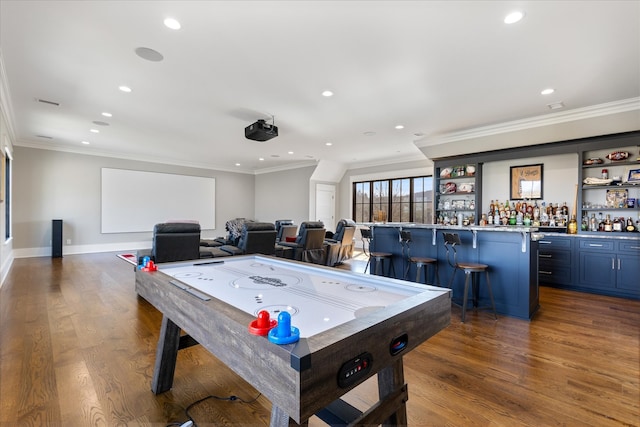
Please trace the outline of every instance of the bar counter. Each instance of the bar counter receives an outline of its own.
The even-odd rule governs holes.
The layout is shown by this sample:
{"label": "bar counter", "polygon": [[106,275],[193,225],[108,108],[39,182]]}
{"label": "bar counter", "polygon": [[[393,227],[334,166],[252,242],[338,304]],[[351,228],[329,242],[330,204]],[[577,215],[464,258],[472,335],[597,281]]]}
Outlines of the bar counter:
{"label": "bar counter", "polygon": [[[457,248],[458,261],[488,264],[496,310],[500,314],[530,320],[539,307],[538,280],[538,240],[544,236],[535,227],[501,226],[447,226],[427,224],[389,223],[379,224],[366,224],[371,228],[373,235],[371,250],[392,253],[396,277],[414,281],[416,276],[415,265],[410,265],[407,260],[407,253],[400,241],[400,230],[411,231],[410,256],[429,257],[438,259],[438,268],[441,286],[448,287],[454,269],[448,264],[443,236],[444,232],[458,233],[463,244]],[[464,274],[457,273],[452,287],[454,299],[461,300],[464,287]],[[489,298],[484,276],[480,281],[480,306],[486,306]],[[434,269],[430,268],[429,283],[434,283],[435,278]],[[375,260],[371,259],[370,272],[375,272]]]}

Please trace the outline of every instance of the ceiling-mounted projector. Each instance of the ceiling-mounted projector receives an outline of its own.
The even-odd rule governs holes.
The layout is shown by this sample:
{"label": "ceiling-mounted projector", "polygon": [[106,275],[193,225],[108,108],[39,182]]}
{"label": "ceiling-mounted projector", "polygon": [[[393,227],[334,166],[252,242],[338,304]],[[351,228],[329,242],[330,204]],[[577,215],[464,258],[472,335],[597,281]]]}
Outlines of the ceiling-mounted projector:
{"label": "ceiling-mounted projector", "polygon": [[264,119],[260,119],[254,123],[250,125],[245,128],[245,137],[251,140],[263,142],[271,139],[278,136],[278,129],[275,125],[266,123]]}

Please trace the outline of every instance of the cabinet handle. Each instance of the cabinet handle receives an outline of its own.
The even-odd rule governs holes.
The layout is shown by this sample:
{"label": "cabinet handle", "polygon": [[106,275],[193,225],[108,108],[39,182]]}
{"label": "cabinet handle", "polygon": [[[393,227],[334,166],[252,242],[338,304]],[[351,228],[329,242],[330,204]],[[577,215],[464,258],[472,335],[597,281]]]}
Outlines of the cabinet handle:
{"label": "cabinet handle", "polygon": [[550,244],[553,242],[549,241],[545,241],[541,240],[537,243],[542,244]]}
{"label": "cabinet handle", "polygon": [[590,247],[603,247],[603,244],[589,244]]}
{"label": "cabinet handle", "polygon": [[539,257],[542,258],[552,258],[552,255],[550,254],[539,254]]}
{"label": "cabinet handle", "polygon": [[621,270],[621,260],[622,259],[618,258],[618,270]]}
{"label": "cabinet handle", "polygon": [[539,274],[552,275],[553,273],[549,271],[547,271],[539,270]]}
{"label": "cabinet handle", "polygon": [[640,246],[630,246],[630,249],[640,249]]}
{"label": "cabinet handle", "polygon": [[615,259],[613,258],[611,258],[612,263],[612,267],[611,267],[613,271],[615,268]]}

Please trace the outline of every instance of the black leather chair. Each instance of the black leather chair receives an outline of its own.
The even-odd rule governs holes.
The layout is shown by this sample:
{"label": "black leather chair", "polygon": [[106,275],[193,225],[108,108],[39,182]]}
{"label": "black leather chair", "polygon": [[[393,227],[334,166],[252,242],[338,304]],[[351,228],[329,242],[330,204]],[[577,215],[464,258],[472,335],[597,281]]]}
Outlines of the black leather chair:
{"label": "black leather chair", "polygon": [[327,266],[333,266],[337,265],[348,259],[352,258],[354,246],[354,236],[356,228],[356,225],[354,221],[347,219],[341,219],[336,226],[336,230],[331,237],[325,239],[325,243],[327,246]]}
{"label": "black leather chair", "polygon": [[241,234],[237,246],[229,245],[224,245],[216,249],[229,253],[230,255],[253,254],[257,253],[267,255],[275,255],[275,249],[276,232],[274,224],[263,222],[246,222],[243,225]]}
{"label": "black leather chair", "polygon": [[138,251],[138,265],[145,256],[149,256],[155,263],[160,263],[198,259],[202,257],[211,257],[206,253],[200,253],[200,237],[201,231],[199,223],[183,222],[171,222],[169,223],[159,223],[154,226],[152,244],[151,250],[146,250]]}
{"label": "black leather chair", "polygon": [[325,230],[324,225],[322,221],[306,221],[301,223],[295,242],[279,242],[280,246],[292,248],[293,252],[291,259],[318,264],[326,264],[326,254],[324,246]]}

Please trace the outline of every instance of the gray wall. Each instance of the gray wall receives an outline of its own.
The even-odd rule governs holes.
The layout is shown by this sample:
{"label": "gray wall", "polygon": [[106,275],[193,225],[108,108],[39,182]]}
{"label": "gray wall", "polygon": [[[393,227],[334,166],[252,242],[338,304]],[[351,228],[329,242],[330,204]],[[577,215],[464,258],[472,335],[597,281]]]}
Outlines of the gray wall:
{"label": "gray wall", "polygon": [[292,219],[297,226],[303,221],[309,220],[309,206],[310,192],[309,185],[310,179],[315,169],[314,165],[301,168],[256,175],[255,180],[255,218],[262,221],[273,222],[278,219]]}
{"label": "gray wall", "polygon": [[[77,253],[110,250],[126,250],[150,246],[151,233],[133,233],[101,234],[100,180],[102,167],[160,172],[216,178],[216,230],[203,232],[205,238],[225,235],[224,223],[229,219],[239,217],[253,218],[255,211],[255,177],[250,175],[143,162],[22,147],[16,146],[14,154],[13,229],[15,257],[50,255],[51,219],[64,219],[64,241],[71,238],[71,244],[63,246],[64,253]],[[171,195],[162,193],[162,188],[146,189],[139,191],[153,191],[171,203]]]}

